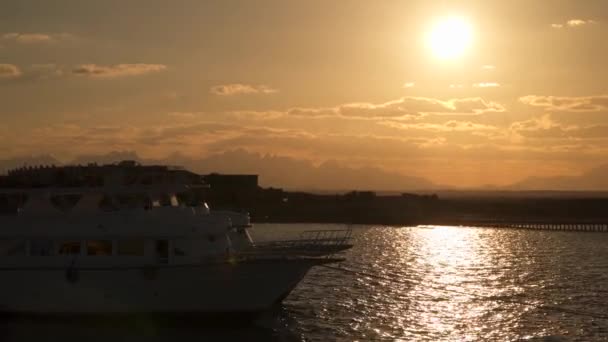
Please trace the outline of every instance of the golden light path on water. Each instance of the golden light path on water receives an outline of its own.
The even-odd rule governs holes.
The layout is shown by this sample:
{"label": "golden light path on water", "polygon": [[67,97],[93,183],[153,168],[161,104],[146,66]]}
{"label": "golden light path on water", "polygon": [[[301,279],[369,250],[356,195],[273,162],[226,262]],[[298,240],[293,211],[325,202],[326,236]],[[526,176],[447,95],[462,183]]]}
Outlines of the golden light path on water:
{"label": "golden light path on water", "polygon": [[[422,276],[421,280],[411,292],[416,293],[421,297],[428,296],[427,300],[418,301],[418,310],[413,310],[413,315],[409,317],[426,330],[432,330],[447,338],[453,331],[465,329],[473,331],[460,337],[464,340],[476,340],[480,332],[492,329],[492,325],[499,321],[509,324],[515,324],[519,315],[518,310],[513,313],[492,315],[494,311],[504,304],[490,301],[474,300],[466,294],[473,294],[479,296],[500,296],[508,292],[518,291],[520,288],[497,289],[494,285],[501,280],[501,274],[487,274],[483,270],[483,265],[496,262],[500,264],[501,260],[487,260],[495,254],[483,253],[484,240],[473,230],[437,226],[421,230],[417,235],[423,255],[417,260]],[[477,276],[473,279],[468,271],[477,270]]]}
{"label": "golden light path on water", "polygon": [[[608,321],[543,310],[543,304],[604,313],[608,304],[608,234],[580,234],[574,233],[429,226],[395,228],[385,227],[356,227],[354,236],[355,247],[344,256],[348,259],[340,267],[365,272],[361,274],[351,274],[330,269],[317,268],[312,270],[285,302],[290,330],[299,332],[304,340],[319,340],[331,336],[347,340],[464,341],[493,340],[501,341],[529,339],[555,340],[556,336],[574,336],[583,340],[608,338]],[[288,225],[294,231],[316,228],[339,228],[344,226],[320,225]],[[259,229],[262,233],[275,230],[276,226],[270,225]],[[516,304],[523,301],[530,305]]]}

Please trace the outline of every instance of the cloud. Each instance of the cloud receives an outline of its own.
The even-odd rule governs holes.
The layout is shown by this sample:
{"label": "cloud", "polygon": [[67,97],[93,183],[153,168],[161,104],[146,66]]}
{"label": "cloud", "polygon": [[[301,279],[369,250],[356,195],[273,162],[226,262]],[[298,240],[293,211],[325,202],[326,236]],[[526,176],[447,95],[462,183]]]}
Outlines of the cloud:
{"label": "cloud", "polygon": [[596,22],[592,20],[573,19],[569,20],[568,20],[566,24],[570,27],[574,27],[581,26],[587,24],[591,24]]}
{"label": "cloud", "polygon": [[[286,112],[282,111],[278,111],[270,110],[266,111],[244,110],[237,110],[235,111],[229,111],[214,113],[213,114],[226,120],[229,121],[239,120],[237,121],[248,120],[260,121],[280,118],[286,116]],[[186,112],[177,111],[173,112],[169,112],[168,116],[175,118],[180,118],[184,119],[208,116],[212,113],[208,112]]]}
{"label": "cloud", "polygon": [[62,67],[55,64],[32,64],[29,69],[28,72],[38,79],[47,79],[59,77],[63,76],[64,72]]}
{"label": "cloud", "polygon": [[542,108],[548,111],[580,112],[596,112],[606,110],[608,109],[608,95],[600,95],[576,97],[541,96],[533,95],[519,97],[519,101],[525,104]]}
{"label": "cloud", "polygon": [[506,109],[501,105],[495,102],[488,102],[478,97],[470,98],[451,99],[445,101],[433,98],[417,97],[404,97],[400,99],[377,104],[364,102],[342,104],[336,107],[316,108],[291,108],[287,114],[301,116],[332,116],[336,115],[346,117],[375,118],[398,117],[412,117],[430,114],[476,115],[491,112],[502,112]]}
{"label": "cloud", "polygon": [[608,139],[608,125],[602,124],[586,125],[582,126],[578,125],[564,125],[553,120],[549,114],[514,123],[510,126],[510,130],[518,137],[522,138],[543,139],[557,139],[565,141],[597,140]]}
{"label": "cloud", "polygon": [[233,84],[217,85],[210,88],[210,93],[215,95],[224,96],[228,96],[248,94],[270,94],[277,93],[278,90],[265,85],[251,85],[245,84],[235,83]]}
{"label": "cloud", "polygon": [[19,67],[15,65],[11,64],[0,64],[0,78],[5,78],[3,79],[12,78],[16,78],[22,75],[22,73]]}
{"label": "cloud", "polygon": [[553,121],[549,114],[546,114],[540,117],[535,117],[527,120],[515,122],[510,126],[510,131],[515,134],[515,138],[562,138],[566,137],[566,129],[559,124]]}
{"label": "cloud", "polygon": [[297,108],[292,108],[287,111],[288,115],[304,117],[318,117],[331,116],[335,116],[339,115],[339,107],[332,108],[332,107],[311,108],[299,107],[295,107]]}
{"label": "cloud", "polygon": [[482,64],[481,69],[486,70],[493,70],[497,68],[493,65],[483,65]]}
{"label": "cloud", "polygon": [[556,29],[560,29],[566,27],[574,28],[584,26],[582,25],[592,24],[596,23],[596,21],[588,19],[587,20],[581,19],[571,19],[563,23],[555,23],[551,24],[551,27]]}
{"label": "cloud", "polygon": [[110,65],[82,64],[77,66],[72,69],[72,73],[76,75],[100,79],[110,79],[122,77],[142,75],[162,71],[168,67],[162,64],[148,64],[138,63],[136,64],[122,64]]}
{"label": "cloud", "polygon": [[286,116],[286,113],[282,111],[277,111],[273,110],[263,111],[242,110],[240,111],[230,111],[223,113],[228,117],[233,118],[237,120],[245,119],[262,120],[267,120],[280,118]]}
{"label": "cloud", "polygon": [[487,88],[500,87],[500,84],[496,82],[481,82],[479,83],[475,83],[474,82],[473,87],[480,88]]}
{"label": "cloud", "polygon": [[403,88],[411,88],[415,86],[415,82],[406,82],[403,86]]}
{"label": "cloud", "polygon": [[11,136],[11,144],[16,153],[30,153],[34,151],[43,151],[65,155],[101,153],[111,150],[137,150],[152,155],[182,151],[195,154],[204,152],[207,146],[222,139],[232,138],[239,135],[245,128],[236,125],[208,122],[189,122],[185,124],[177,123],[154,125],[114,125],[84,126],[79,124],[67,123],[32,128],[27,135],[17,134]]}
{"label": "cloud", "polygon": [[21,44],[45,44],[54,43],[74,38],[73,34],[63,33],[56,34],[42,33],[19,33],[13,32],[11,33],[6,33],[0,36],[2,40],[6,41],[10,41]]}
{"label": "cloud", "polygon": [[11,80],[11,82],[28,82],[33,81],[53,79],[64,76],[63,67],[55,64],[34,64],[24,67],[20,67],[10,64],[0,64],[0,79]]}
{"label": "cloud", "polygon": [[504,112],[505,108],[501,104],[491,101],[486,101],[479,97],[471,97],[469,98],[460,98],[444,101],[436,99],[424,98],[414,98],[415,102],[413,103],[428,103],[431,107],[435,106],[437,108],[426,108],[425,112],[439,114],[457,114],[470,115],[481,114],[489,112]]}
{"label": "cloud", "polygon": [[190,112],[170,112],[166,114],[170,117],[185,119],[192,119],[196,117],[196,113]]}
{"label": "cloud", "polygon": [[421,130],[425,130],[433,132],[466,132],[489,131],[493,131],[499,129],[495,126],[493,126],[466,121],[449,120],[449,121],[440,124],[436,123],[412,123],[414,124],[401,123],[393,121],[387,121],[379,123],[387,126],[407,130],[414,129]]}

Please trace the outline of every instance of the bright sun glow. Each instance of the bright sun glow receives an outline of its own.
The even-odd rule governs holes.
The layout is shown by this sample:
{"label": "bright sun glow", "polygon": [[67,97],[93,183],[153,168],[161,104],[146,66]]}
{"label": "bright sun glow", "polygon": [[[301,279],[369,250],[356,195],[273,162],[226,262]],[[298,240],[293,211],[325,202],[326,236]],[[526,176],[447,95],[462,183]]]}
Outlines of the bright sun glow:
{"label": "bright sun glow", "polygon": [[471,44],[472,38],[472,32],[471,27],[467,21],[461,18],[453,17],[445,18],[437,22],[427,36],[427,43],[434,56],[440,59],[448,60],[457,58],[463,55],[467,50]]}

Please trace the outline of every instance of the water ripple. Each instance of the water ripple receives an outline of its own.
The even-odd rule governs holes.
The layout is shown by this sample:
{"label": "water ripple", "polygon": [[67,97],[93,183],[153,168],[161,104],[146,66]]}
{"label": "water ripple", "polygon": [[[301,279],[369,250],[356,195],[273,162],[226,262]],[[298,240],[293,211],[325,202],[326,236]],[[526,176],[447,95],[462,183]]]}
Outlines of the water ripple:
{"label": "water ripple", "polygon": [[[355,247],[346,254],[347,260],[341,266],[366,272],[396,281],[320,268],[313,269],[285,302],[285,310],[295,323],[290,328],[301,333],[304,339],[324,341],[328,339],[363,340],[470,341],[487,340],[514,341],[583,341],[608,339],[608,320],[576,316],[571,313],[546,311],[544,306],[556,306],[564,309],[608,313],[608,234],[485,229],[454,227],[398,228],[376,227],[356,227],[354,237]],[[258,237],[269,236],[277,229],[321,229],[329,227],[320,225],[292,226],[260,225],[257,230]],[[525,302],[530,305],[521,305],[513,302]]]}

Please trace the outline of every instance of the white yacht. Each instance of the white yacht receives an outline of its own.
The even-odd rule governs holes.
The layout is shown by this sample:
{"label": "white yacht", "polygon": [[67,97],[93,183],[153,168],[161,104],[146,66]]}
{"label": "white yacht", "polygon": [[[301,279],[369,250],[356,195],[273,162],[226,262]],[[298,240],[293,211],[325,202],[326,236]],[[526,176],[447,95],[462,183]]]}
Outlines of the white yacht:
{"label": "white yacht", "polygon": [[[203,202],[184,201],[177,195],[195,191],[201,184],[189,184],[175,179],[171,182],[144,182],[140,176],[128,183],[111,181],[132,173],[134,166],[116,165],[94,186],[79,184],[69,187],[49,186],[54,180],[43,186],[32,186],[32,182],[0,189],[0,201],[13,210],[5,210],[0,219],[0,313],[57,315],[66,314],[183,314],[254,313],[269,309],[284,299],[313,266],[342,261],[334,254],[349,248],[350,231],[310,231],[297,240],[254,243],[248,231],[251,227],[248,214],[231,211],[213,211]],[[21,179],[34,171],[38,175],[63,168],[52,167],[11,173],[12,179]],[[91,175],[91,170],[99,166],[90,166],[86,174]]]}

